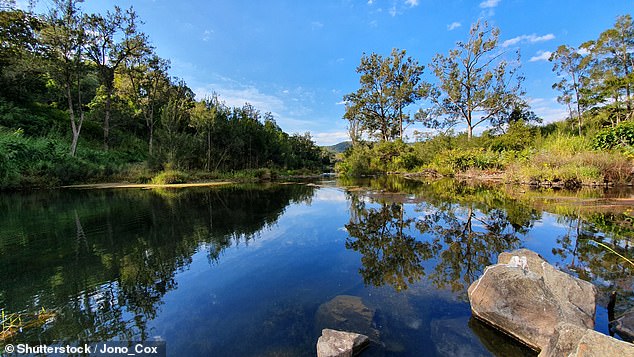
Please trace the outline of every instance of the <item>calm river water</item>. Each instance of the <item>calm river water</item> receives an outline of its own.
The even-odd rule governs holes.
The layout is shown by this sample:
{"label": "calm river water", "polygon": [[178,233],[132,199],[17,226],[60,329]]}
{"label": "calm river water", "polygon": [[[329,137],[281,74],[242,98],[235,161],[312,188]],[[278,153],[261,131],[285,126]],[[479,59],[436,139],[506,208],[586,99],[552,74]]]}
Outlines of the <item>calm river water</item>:
{"label": "calm river water", "polygon": [[[531,355],[527,351],[472,319],[465,290],[501,252],[524,247],[535,250],[557,267],[596,284],[600,291],[596,330],[607,332],[606,299],[611,290],[618,290],[620,311],[632,306],[632,266],[595,243],[602,242],[631,257],[633,207],[605,205],[604,197],[630,197],[632,192],[607,192],[591,190],[563,193],[543,191],[514,192],[508,187],[497,188],[446,181],[423,183],[391,178],[362,182],[326,181],[312,183],[240,185],[176,190],[59,190],[0,194],[0,307],[8,314],[21,314],[28,327],[0,343],[47,341],[78,344],[85,341],[127,340],[165,340],[169,356],[312,356],[322,327],[356,330],[370,335],[375,340],[367,356]],[[50,319],[39,321],[33,317],[44,308]]]}

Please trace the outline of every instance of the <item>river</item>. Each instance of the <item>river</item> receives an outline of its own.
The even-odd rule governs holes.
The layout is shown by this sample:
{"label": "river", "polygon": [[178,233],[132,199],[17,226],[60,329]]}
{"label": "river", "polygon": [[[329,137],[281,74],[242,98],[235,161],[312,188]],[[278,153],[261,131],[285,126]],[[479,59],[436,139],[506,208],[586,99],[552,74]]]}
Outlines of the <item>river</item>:
{"label": "river", "polygon": [[[44,341],[58,344],[109,341],[165,340],[168,356],[315,356],[315,344],[323,327],[356,329],[370,334],[375,340],[367,356],[532,355],[528,351],[472,318],[465,290],[501,252],[524,247],[536,251],[558,268],[598,285],[597,330],[607,333],[607,296],[613,289],[619,293],[618,311],[634,307],[632,265],[596,242],[605,244],[632,258],[632,190],[584,189],[576,192],[532,191],[525,188],[462,183],[454,181],[415,182],[392,177],[362,181],[339,180],[296,183],[247,184],[175,189],[65,189],[0,194],[0,306],[6,314],[21,315],[30,325],[0,341],[0,348],[8,343]],[[337,317],[333,303],[350,300],[366,311],[357,318]]]}

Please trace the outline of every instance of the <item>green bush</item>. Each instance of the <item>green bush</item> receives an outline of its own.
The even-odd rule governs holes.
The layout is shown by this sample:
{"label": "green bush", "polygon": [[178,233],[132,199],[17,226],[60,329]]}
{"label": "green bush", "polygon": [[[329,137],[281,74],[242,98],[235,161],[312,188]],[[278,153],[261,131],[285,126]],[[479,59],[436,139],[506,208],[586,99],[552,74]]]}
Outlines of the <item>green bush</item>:
{"label": "green bush", "polygon": [[176,184],[185,183],[189,180],[189,176],[181,171],[175,170],[165,170],[152,178],[151,183],[154,184]]}
{"label": "green bush", "polygon": [[433,163],[436,169],[444,173],[448,169],[454,172],[463,172],[469,169],[473,169],[488,170],[493,169],[498,170],[504,168],[504,163],[500,154],[498,153],[480,148],[481,149],[469,149],[463,150],[457,149],[447,150],[440,154]]}
{"label": "green bush", "polygon": [[634,144],[634,121],[624,121],[615,127],[603,129],[594,137],[592,145],[594,149],[608,149],[621,148],[630,149]]}

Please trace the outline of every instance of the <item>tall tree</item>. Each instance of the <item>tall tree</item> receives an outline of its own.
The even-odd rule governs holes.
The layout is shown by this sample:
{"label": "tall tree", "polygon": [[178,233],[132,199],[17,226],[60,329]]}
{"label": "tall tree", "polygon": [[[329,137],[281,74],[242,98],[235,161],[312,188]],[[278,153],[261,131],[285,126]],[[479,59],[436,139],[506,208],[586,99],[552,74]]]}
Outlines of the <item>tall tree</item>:
{"label": "tall tree", "polygon": [[44,71],[42,64],[42,47],[37,38],[37,33],[43,26],[41,19],[30,13],[15,8],[13,3],[0,2],[0,96],[15,102],[26,102],[32,100],[34,92],[41,92],[44,88],[42,75]]}
{"label": "tall tree", "polygon": [[489,27],[487,22],[478,21],[470,27],[469,39],[465,42],[458,42],[455,49],[451,50],[448,55],[436,54],[431,65],[439,83],[432,91],[431,99],[434,104],[434,109],[432,117],[441,117],[440,121],[429,120],[426,124],[433,126],[452,126],[463,121],[467,127],[468,138],[472,137],[474,128],[484,122],[504,114],[509,105],[517,101],[517,97],[523,95],[521,88],[522,76],[517,75],[518,66],[514,66],[505,60],[500,58],[505,54],[498,49],[499,29]]}
{"label": "tall tree", "polygon": [[[553,69],[560,78],[561,76],[561,80],[553,85],[553,89],[557,89],[562,93],[558,98],[559,102],[568,106],[570,113],[570,119],[577,117],[579,135],[581,135],[582,124],[582,118],[586,105],[582,92],[582,84],[587,77],[587,67],[588,61],[585,61],[579,50],[566,45],[561,45],[550,56],[549,61],[553,62]],[[575,111],[571,110],[575,107]]]}
{"label": "tall tree", "polygon": [[[616,107],[618,113],[622,98],[624,99],[627,119],[634,116],[634,42],[634,25],[630,14],[617,17],[614,27],[601,33],[597,41],[592,41],[590,47],[591,53],[596,59],[594,69],[599,68],[598,72],[603,75],[600,88],[612,95],[606,98],[611,100]],[[621,117],[617,115],[617,124]]]}
{"label": "tall tree", "polygon": [[212,162],[213,134],[215,127],[221,116],[226,115],[227,110],[224,104],[219,99],[217,94],[213,93],[211,97],[196,103],[191,112],[190,124],[196,129],[198,133],[204,137],[206,144],[206,155],[204,168],[208,171],[211,171]]}
{"label": "tall tree", "polygon": [[126,90],[127,94],[135,104],[137,111],[142,117],[148,132],[148,151],[150,155],[153,155],[155,127],[159,120],[159,112],[161,107],[168,101],[168,97],[170,86],[170,80],[167,72],[170,66],[169,61],[161,58],[154,53],[149,53],[140,58],[130,58],[126,60],[125,72],[127,77]]}
{"label": "tall tree", "polygon": [[86,17],[87,31],[86,48],[88,56],[97,67],[102,85],[105,87],[105,99],[103,125],[103,143],[106,150],[109,146],[109,141],[111,106],[114,84],[115,72],[128,58],[133,57],[139,58],[149,51],[146,36],[142,33],[138,32],[137,25],[138,20],[135,11],[131,8],[124,12],[116,5],[113,13],[108,10],[105,17],[94,13]]}
{"label": "tall tree", "polygon": [[389,141],[397,137],[403,139],[404,129],[414,119],[404,112],[404,108],[413,103],[427,94],[428,85],[420,79],[425,67],[410,57],[405,57],[407,51],[403,50],[393,49],[390,56],[386,58],[373,52],[370,56],[363,55],[356,71],[361,74],[360,81],[361,86],[356,92],[345,95],[343,100],[348,103],[344,118],[351,121],[351,125],[359,126],[371,135],[378,136],[380,140]]}
{"label": "tall tree", "polygon": [[72,140],[70,150],[71,155],[75,155],[79,137],[84,119],[83,103],[81,86],[81,82],[85,73],[85,65],[82,60],[85,41],[84,20],[78,4],[84,0],[54,0],[54,6],[47,16],[47,25],[42,32],[42,41],[49,51],[51,58],[51,71],[56,80],[60,82],[64,89],[67,102],[72,134]]}

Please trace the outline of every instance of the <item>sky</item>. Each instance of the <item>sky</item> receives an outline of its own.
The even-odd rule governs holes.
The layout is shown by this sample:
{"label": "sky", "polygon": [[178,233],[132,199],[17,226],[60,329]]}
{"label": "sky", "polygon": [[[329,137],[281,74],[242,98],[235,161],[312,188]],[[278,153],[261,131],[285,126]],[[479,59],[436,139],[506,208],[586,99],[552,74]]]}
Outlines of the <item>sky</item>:
{"label": "sky", "polygon": [[[466,41],[471,24],[481,19],[500,29],[500,49],[512,56],[517,49],[521,55],[521,72],[526,78],[523,85],[532,110],[549,123],[566,117],[566,109],[556,102],[557,92],[550,87],[558,80],[547,57],[561,44],[577,46],[588,40],[596,39],[601,32],[613,26],[618,15],[633,14],[634,0],[316,0],[112,0],[86,0],[82,6],[85,12],[103,13],[117,5],[123,8],[133,6],[143,23],[141,28],[149,37],[158,54],[171,61],[170,74],[185,80],[200,100],[216,92],[228,106],[243,106],[247,101],[263,112],[272,112],[279,126],[288,133],[309,133],[318,145],[329,145],[348,140],[344,110],[343,96],[359,89],[359,76],[356,69],[363,54],[375,53],[388,56],[393,48],[403,49],[425,67],[423,80],[434,82],[429,64],[436,53],[448,54],[458,41]],[[52,5],[52,0],[40,0],[36,11],[41,12]],[[422,104],[408,107],[412,115]]]}

